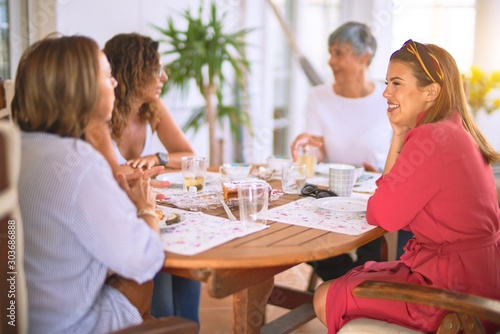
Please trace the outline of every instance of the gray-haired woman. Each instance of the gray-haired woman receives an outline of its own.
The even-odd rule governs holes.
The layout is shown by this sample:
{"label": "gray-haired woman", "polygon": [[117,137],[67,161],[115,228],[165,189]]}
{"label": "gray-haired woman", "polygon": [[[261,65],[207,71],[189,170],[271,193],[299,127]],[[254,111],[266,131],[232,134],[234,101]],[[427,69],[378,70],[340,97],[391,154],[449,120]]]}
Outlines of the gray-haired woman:
{"label": "gray-haired woman", "polygon": [[[369,78],[369,66],[375,55],[377,48],[377,43],[367,24],[356,22],[347,22],[331,33],[328,39],[328,49],[330,56],[328,63],[333,72],[334,82],[313,87],[309,95],[307,109],[307,130],[296,138],[292,146],[292,156],[296,159],[296,151],[299,146],[311,145],[320,147],[318,161],[344,163],[364,166],[367,171],[381,171],[384,167],[392,136],[392,130],[386,115],[387,101],[381,96],[386,86],[381,82],[374,81]],[[349,270],[370,260],[380,261],[380,240],[376,240],[357,249],[355,256],[347,254],[312,263],[317,274],[325,281],[341,276]],[[412,235],[403,231],[399,237],[403,243]]]}
{"label": "gray-haired woman", "polygon": [[293,143],[291,152],[295,161],[296,151],[299,146],[311,145],[320,147],[318,161],[331,162],[339,162],[360,165],[364,165],[367,170],[375,171],[383,169],[392,134],[390,126],[385,115],[386,103],[381,95],[384,89],[383,83],[370,80],[368,76],[369,66],[375,54],[377,47],[377,43],[369,28],[366,24],[355,22],[347,22],[331,33],[328,39],[328,49],[330,56],[328,63],[332,70],[335,82],[313,87],[309,95],[307,109],[307,122],[306,131],[298,136]]}

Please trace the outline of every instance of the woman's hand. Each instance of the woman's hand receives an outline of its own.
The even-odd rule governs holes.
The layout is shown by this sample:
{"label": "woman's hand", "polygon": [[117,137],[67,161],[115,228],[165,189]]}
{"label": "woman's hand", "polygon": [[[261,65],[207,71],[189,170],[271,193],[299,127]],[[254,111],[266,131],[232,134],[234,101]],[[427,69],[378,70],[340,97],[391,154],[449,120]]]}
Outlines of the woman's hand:
{"label": "woman's hand", "polygon": [[[117,180],[122,189],[126,192],[128,196],[136,206],[137,210],[145,209],[148,210],[154,210],[156,206],[156,194],[153,189],[150,183],[150,178],[143,173],[133,180],[128,179],[125,175],[121,173],[117,175]],[[138,174],[134,173],[136,177]]]}
{"label": "woman's hand", "polygon": [[126,164],[134,168],[139,168],[150,169],[155,166],[159,165],[159,158],[155,155],[157,154],[151,154],[153,155],[149,155],[135,159],[127,160]]}
{"label": "woman's hand", "polygon": [[142,210],[150,211],[146,214],[141,215],[141,217],[152,230],[159,234],[160,232],[158,225],[158,220],[155,213],[156,203],[156,195],[150,183],[150,178],[143,174],[138,178],[132,181],[128,180],[124,174],[120,173],[117,176],[117,182],[127,194],[135,205],[138,212]]}
{"label": "woman's hand", "polygon": [[373,165],[367,162],[363,162],[363,166],[365,170],[365,171],[370,172],[378,172],[378,169]]}
{"label": "woman's hand", "polygon": [[313,136],[307,133],[302,133],[296,137],[291,147],[291,154],[294,162],[295,161],[297,160],[297,149],[300,147],[309,145],[318,147],[320,152],[320,157],[318,157],[318,162],[322,161],[324,155],[323,150],[323,142],[321,138],[319,137]]}
{"label": "woman's hand", "polygon": [[383,175],[389,173],[396,161],[403,147],[404,139],[405,135],[410,128],[406,126],[397,125],[391,122],[391,126],[393,130],[393,135],[391,143],[385,165]]}
{"label": "woman's hand", "polygon": [[[163,166],[157,166],[150,169],[144,171],[138,170],[130,174],[126,174],[125,178],[129,184],[134,182],[140,178],[143,177],[151,179],[165,169]],[[166,188],[171,186],[171,182],[167,181],[151,180],[150,185],[154,188]],[[156,199],[159,200],[165,198],[165,195],[160,193],[156,193]]]}
{"label": "woman's hand", "polygon": [[408,126],[404,126],[396,124],[390,121],[390,117],[389,116],[389,121],[393,131],[393,135],[396,137],[402,136],[403,137],[410,128]]}

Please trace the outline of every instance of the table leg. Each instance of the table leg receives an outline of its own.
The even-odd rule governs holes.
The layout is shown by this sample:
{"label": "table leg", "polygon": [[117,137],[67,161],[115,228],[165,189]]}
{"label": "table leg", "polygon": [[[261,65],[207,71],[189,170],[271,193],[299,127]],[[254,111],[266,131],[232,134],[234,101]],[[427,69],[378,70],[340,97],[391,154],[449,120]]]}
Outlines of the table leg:
{"label": "table leg", "polygon": [[233,334],[260,334],[264,320],[267,301],[270,295],[274,285],[274,277],[269,278],[269,279],[233,294]]}

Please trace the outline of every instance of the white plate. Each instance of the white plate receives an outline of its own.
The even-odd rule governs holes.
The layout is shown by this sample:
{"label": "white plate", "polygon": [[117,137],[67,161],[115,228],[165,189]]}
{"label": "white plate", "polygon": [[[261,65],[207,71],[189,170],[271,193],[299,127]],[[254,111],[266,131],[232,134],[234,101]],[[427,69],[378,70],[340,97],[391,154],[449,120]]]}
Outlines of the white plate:
{"label": "white plate", "polygon": [[[158,221],[158,225],[160,229],[162,229],[172,227],[179,223],[183,222],[186,218],[185,218],[184,214],[182,214],[180,210],[172,209],[174,208],[156,206],[156,209],[159,210],[163,211],[164,215],[163,219]],[[178,221],[170,224],[167,224],[167,219],[174,213],[178,215]]]}
{"label": "white plate", "polygon": [[[157,180],[162,181],[170,181],[173,185],[177,185],[182,186],[184,181],[182,172],[175,172],[171,173],[167,173],[161,174],[156,177]],[[208,183],[212,182],[217,179],[220,175],[219,173],[209,172],[206,173],[206,178],[205,183]]]}
{"label": "white plate", "polygon": [[314,203],[318,208],[344,213],[354,213],[361,214],[366,213],[367,204],[367,200],[365,199],[353,197],[328,197],[315,200]]}

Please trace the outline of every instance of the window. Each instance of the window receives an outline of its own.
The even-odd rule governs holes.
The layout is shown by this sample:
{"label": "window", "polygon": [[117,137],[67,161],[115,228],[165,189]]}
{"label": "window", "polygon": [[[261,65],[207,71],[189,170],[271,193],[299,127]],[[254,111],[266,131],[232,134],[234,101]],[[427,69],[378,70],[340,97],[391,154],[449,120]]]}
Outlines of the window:
{"label": "window", "polygon": [[429,43],[436,44],[444,48],[453,55],[461,71],[467,71],[473,62],[476,6],[476,0],[394,0],[394,8],[395,12],[393,24],[393,33],[392,50],[398,50],[406,40],[411,39],[423,43]]}
{"label": "window", "polygon": [[10,77],[10,59],[9,36],[9,31],[8,8],[8,0],[0,0],[0,80],[4,80]]}
{"label": "window", "polygon": [[[278,155],[290,155],[290,141],[297,133],[302,131],[305,102],[303,92],[311,88],[304,75],[304,71],[297,62],[290,46],[282,29],[278,30],[273,31],[272,39],[279,43],[275,50],[275,59],[279,59],[275,64],[273,73],[274,81],[274,131],[273,154]],[[283,0],[275,2],[277,6],[291,30],[301,52],[313,66],[319,76],[325,81],[331,81],[332,73],[327,63],[328,55],[327,39],[329,34],[341,24],[341,0]],[[296,95],[292,92],[302,92]]]}

